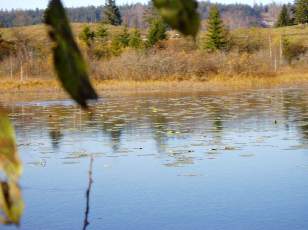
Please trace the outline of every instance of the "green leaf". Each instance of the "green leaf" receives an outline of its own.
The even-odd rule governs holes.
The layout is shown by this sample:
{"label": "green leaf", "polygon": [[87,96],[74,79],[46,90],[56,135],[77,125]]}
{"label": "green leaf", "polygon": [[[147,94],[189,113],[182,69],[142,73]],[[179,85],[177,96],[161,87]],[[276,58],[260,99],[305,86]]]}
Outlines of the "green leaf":
{"label": "green leaf", "polygon": [[64,88],[71,96],[71,97],[83,107],[87,107],[87,100],[93,99],[97,99],[98,97],[90,82],[87,69],[87,66],[83,57],[75,41],[63,6],[60,0],[51,0],[45,14],[45,22],[49,27],[49,35],[54,44],[53,51],[55,70]]}
{"label": "green leaf", "polygon": [[0,109],[0,175],[3,173],[6,177],[0,180],[0,223],[7,224],[14,224],[18,225],[23,212],[24,207],[24,203],[21,194],[21,190],[18,184],[19,178],[21,174],[22,170],[22,165],[18,155],[17,150],[15,138],[15,132],[13,127],[5,111]]}
{"label": "green leaf", "polygon": [[158,10],[160,14],[166,23],[170,25],[174,29],[178,30],[185,35],[191,35],[195,38],[199,30],[200,24],[200,17],[197,11],[198,5],[197,0],[153,0],[154,5]]}
{"label": "green leaf", "polygon": [[14,180],[17,180],[21,174],[22,170],[22,168],[20,160],[18,155],[17,150],[15,139],[15,134],[14,129],[5,111],[0,109],[0,171],[4,171],[7,177]]}

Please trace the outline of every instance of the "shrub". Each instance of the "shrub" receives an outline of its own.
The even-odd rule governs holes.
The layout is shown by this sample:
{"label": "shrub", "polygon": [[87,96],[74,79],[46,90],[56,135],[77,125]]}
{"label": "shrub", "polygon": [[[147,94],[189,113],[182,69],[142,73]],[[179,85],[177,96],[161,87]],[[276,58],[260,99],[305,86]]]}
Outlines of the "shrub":
{"label": "shrub", "polygon": [[137,49],[141,48],[143,46],[142,42],[143,44],[140,32],[138,29],[136,29],[130,34],[129,39],[129,47],[131,47]]}
{"label": "shrub", "polygon": [[255,33],[249,33],[245,35],[232,35],[231,38],[231,48],[236,50],[241,53],[245,53],[252,54],[257,52],[265,48],[266,46],[265,42],[265,38]]}
{"label": "shrub", "polygon": [[115,56],[119,56],[122,52],[123,46],[119,35],[117,36],[115,36],[112,40],[110,45],[111,53]]}
{"label": "shrub", "polygon": [[111,48],[109,44],[99,44],[101,45],[97,45],[94,50],[94,55],[96,59],[107,59],[112,57],[113,53]]}
{"label": "shrub", "polygon": [[99,24],[97,31],[95,33],[95,37],[100,41],[104,42],[108,39],[109,33],[106,27],[102,24],[100,26]]}
{"label": "shrub", "polygon": [[283,41],[283,55],[285,59],[286,59],[289,64],[293,64],[291,63],[295,60],[298,60],[300,57],[306,53],[308,49],[303,44],[299,43],[292,43],[286,38],[284,38]]}
{"label": "shrub", "polygon": [[117,35],[115,39],[118,40],[119,43],[122,48],[125,48],[129,46],[129,44],[130,34],[129,34],[127,26],[125,26],[122,32],[118,35]]}
{"label": "shrub", "polygon": [[1,33],[0,36],[0,61],[16,52],[14,47],[14,43],[9,41],[7,41],[3,39]]}

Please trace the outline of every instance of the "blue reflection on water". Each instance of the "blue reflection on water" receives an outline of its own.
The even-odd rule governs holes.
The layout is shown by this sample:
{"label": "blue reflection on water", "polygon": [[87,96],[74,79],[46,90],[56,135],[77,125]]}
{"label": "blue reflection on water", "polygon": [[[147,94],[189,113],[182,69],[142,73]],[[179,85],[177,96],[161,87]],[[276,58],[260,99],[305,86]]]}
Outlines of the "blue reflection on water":
{"label": "blue reflection on water", "polygon": [[22,183],[26,207],[21,229],[81,229],[83,223],[90,156],[95,155],[93,174],[94,182],[91,195],[90,222],[88,229],[166,229],[170,230],[191,229],[308,229],[308,194],[308,94],[305,89],[287,90],[251,91],[237,94],[219,95],[205,95],[133,96],[125,98],[107,97],[96,105],[91,112],[84,112],[68,102],[62,103],[41,102],[30,104],[20,103],[11,108],[11,116],[16,127],[19,150],[25,166]]}

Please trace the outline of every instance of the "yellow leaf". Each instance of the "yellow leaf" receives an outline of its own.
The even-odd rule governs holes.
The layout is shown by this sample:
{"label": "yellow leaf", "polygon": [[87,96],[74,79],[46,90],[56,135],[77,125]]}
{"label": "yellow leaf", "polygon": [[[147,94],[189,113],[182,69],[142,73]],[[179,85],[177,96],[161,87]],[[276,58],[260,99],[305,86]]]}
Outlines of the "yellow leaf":
{"label": "yellow leaf", "polygon": [[0,208],[3,214],[2,217],[0,214],[0,222],[3,224],[12,224],[19,225],[22,214],[23,214],[24,204],[21,194],[21,190],[19,186],[16,182],[12,181],[8,181],[10,182],[0,182]]}
{"label": "yellow leaf", "polygon": [[15,132],[13,127],[5,111],[0,109],[0,171],[2,171],[3,170],[7,177],[14,180],[17,180],[21,174],[22,170],[22,167],[21,162],[18,155],[17,150],[15,139]]}
{"label": "yellow leaf", "polygon": [[22,166],[17,150],[15,139],[15,132],[10,120],[5,111],[0,108],[0,174],[2,172],[7,177],[0,182],[0,223],[7,224],[14,224],[18,225],[23,212],[24,204],[21,195],[21,190],[18,184],[19,178],[21,174],[22,170]]}

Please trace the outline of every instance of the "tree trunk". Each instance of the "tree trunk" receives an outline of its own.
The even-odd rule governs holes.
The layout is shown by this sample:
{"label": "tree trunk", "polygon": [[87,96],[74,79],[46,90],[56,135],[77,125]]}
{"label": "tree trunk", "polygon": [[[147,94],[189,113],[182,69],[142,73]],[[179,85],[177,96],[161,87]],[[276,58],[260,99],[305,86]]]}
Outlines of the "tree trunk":
{"label": "tree trunk", "polygon": [[24,75],[23,70],[23,63],[21,60],[20,71],[20,81],[23,81],[23,73]]}
{"label": "tree trunk", "polygon": [[12,81],[13,77],[13,68],[12,57],[10,54],[10,78]]}

